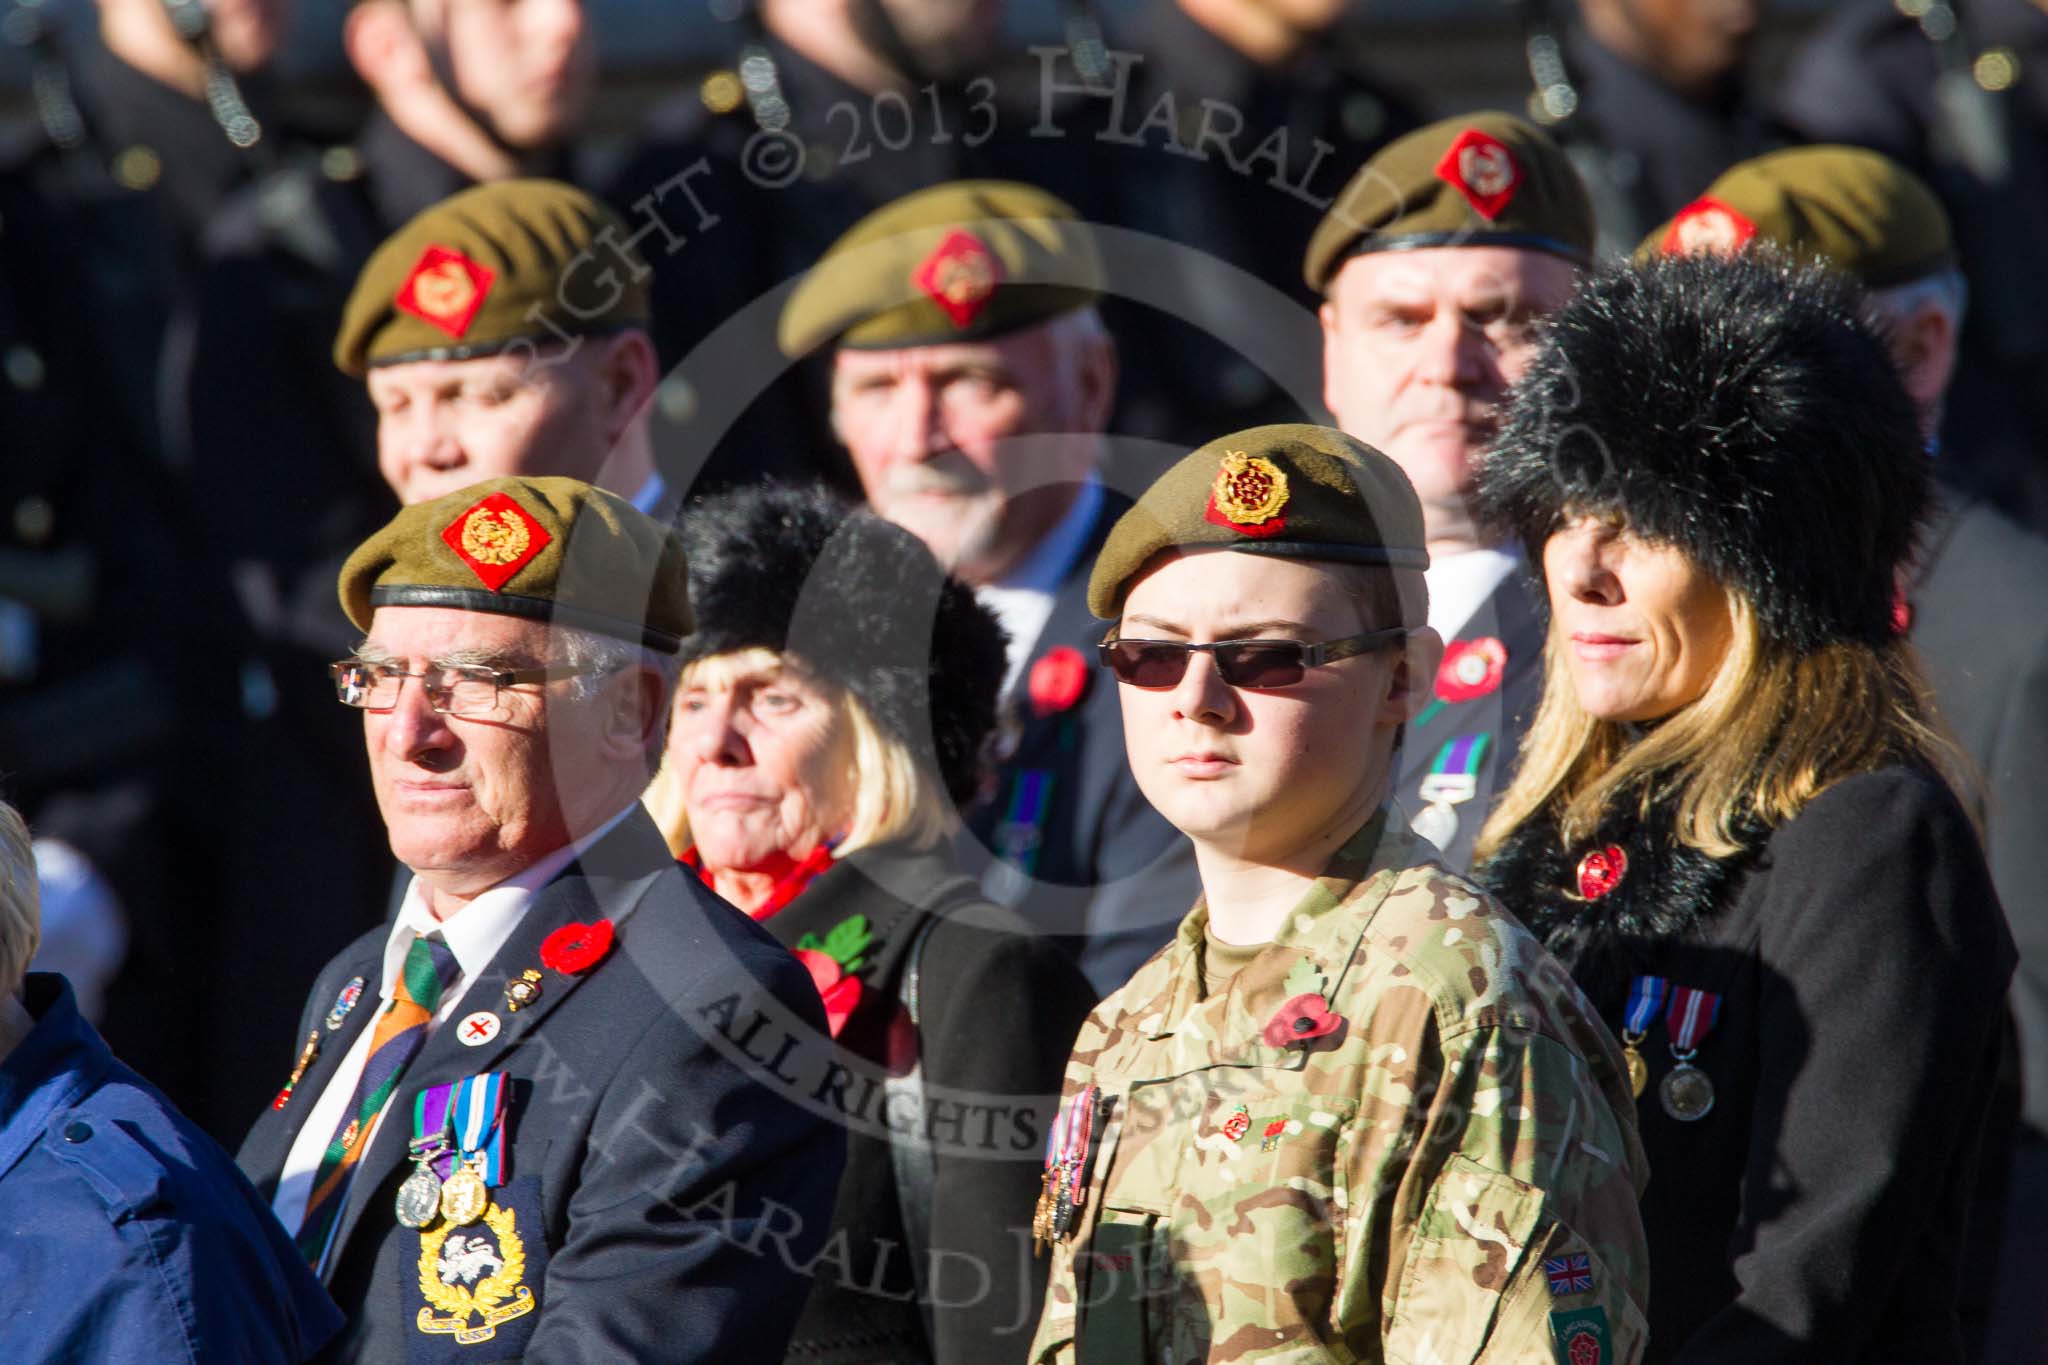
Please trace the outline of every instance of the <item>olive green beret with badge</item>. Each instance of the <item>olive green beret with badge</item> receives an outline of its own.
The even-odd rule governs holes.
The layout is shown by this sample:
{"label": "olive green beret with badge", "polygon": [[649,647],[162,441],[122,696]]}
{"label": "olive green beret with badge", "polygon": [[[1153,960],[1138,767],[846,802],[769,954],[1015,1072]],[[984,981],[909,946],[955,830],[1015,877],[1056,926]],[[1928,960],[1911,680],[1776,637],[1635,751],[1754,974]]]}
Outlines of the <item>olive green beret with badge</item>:
{"label": "olive green beret with badge", "polygon": [[674,654],[694,628],[688,593],[684,549],[672,528],[645,515],[622,498],[566,477],[500,477],[405,508],[348,556],[338,583],[341,604],[351,622],[366,632],[377,607],[439,607],[515,616],[599,633]]}
{"label": "olive green beret with badge", "polygon": [[829,341],[853,348],[888,349],[981,340],[1035,325],[1093,303],[1102,293],[1104,276],[1099,250],[1088,227],[1069,205],[1040,189],[1019,183],[989,180],[951,182],[906,195],[869,214],[838,239],[796,286],[781,315],[777,337],[784,355],[797,359]]}
{"label": "olive green beret with badge", "polygon": [[1478,113],[1437,122],[1401,137],[1380,150],[1347,183],[1311,237],[1304,260],[1303,277],[1312,289],[1324,293],[1346,259],[1366,252],[1448,246],[1501,246],[1540,250],[1583,265],[1591,260],[1596,236],[1594,212],[1585,184],[1566,154],[1549,136],[1525,121],[1503,113]]}
{"label": "olive green beret with badge", "polygon": [[527,179],[483,184],[452,196],[421,212],[379,246],[356,279],[333,349],[333,361],[343,372],[361,378],[371,366],[423,359],[465,359],[649,324],[648,268],[618,215],[585,192],[557,181]]}
{"label": "olive green beret with badge", "polygon": [[1174,464],[1117,521],[1099,552],[1088,587],[1088,610],[1103,620],[1119,617],[1127,586],[1158,553],[1171,549],[1218,547],[1244,553],[1421,571],[1429,565],[1420,502],[1406,475],[1389,457],[1336,429],[1306,424],[1277,424],[1246,429],[1208,443]]}
{"label": "olive green beret with badge", "polygon": [[1949,218],[1930,186],[1904,167],[1879,153],[1850,146],[1818,145],[1786,149],[1742,162],[1723,173],[1703,194],[1647,236],[1636,252],[1638,259],[1712,251],[1730,255],[1756,239],[1850,275],[1868,288],[1892,288],[1951,268],[1956,264]]}

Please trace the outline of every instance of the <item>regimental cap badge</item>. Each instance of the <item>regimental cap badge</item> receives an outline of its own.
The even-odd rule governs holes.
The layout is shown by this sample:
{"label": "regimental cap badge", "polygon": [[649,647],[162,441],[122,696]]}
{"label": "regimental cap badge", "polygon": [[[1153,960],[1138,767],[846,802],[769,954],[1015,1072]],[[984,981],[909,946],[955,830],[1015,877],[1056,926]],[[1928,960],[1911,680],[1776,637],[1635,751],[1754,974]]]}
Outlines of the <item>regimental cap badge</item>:
{"label": "regimental cap badge", "polygon": [[394,295],[394,306],[442,331],[456,341],[463,340],[496,279],[492,269],[452,249],[430,243]]}
{"label": "regimental cap badge", "polygon": [[496,592],[549,544],[552,538],[537,520],[509,496],[501,492],[488,495],[459,514],[441,533],[445,543],[491,591]]}
{"label": "regimental cap badge", "polygon": [[1477,128],[1467,127],[1452,143],[1436,167],[1436,174],[1459,192],[1482,218],[1491,223],[1509,206],[1524,178],[1523,168],[1505,143]]}
{"label": "regimental cap badge", "polygon": [[939,305],[957,328],[966,328],[979,315],[1005,277],[1001,262],[978,237],[961,229],[954,229],[925,257],[912,274],[913,285]]}
{"label": "regimental cap badge", "polygon": [[1673,219],[1659,248],[1666,255],[1735,254],[1757,235],[1758,227],[1753,220],[1726,203],[1711,196],[1702,196],[1681,210]]}
{"label": "regimental cap badge", "polygon": [[1238,451],[1227,451],[1222,457],[1205,514],[1205,520],[1248,536],[1269,537],[1285,530],[1285,519],[1280,515],[1290,498],[1287,476],[1272,460]]}

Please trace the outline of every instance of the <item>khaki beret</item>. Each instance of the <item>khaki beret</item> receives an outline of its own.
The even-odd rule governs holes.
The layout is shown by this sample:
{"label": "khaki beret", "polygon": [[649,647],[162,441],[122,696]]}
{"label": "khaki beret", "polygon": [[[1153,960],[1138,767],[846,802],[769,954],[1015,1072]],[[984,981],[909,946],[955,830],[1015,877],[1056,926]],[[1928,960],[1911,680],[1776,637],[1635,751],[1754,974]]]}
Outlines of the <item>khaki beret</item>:
{"label": "khaki beret", "polygon": [[1548,135],[1522,120],[1503,113],[1479,113],[1438,122],[1401,137],[1380,150],[1348,182],[1311,237],[1304,260],[1303,275],[1310,288],[1322,293],[1348,257],[1372,251],[1450,246],[1507,246],[1545,251],[1582,264],[1591,261],[1595,239],[1595,216],[1585,184],[1566,154]]}
{"label": "khaki beret", "polygon": [[1722,174],[1702,195],[1644,238],[1637,257],[1737,251],[1754,238],[1771,243],[1800,258],[1813,258],[1860,281],[1867,288],[1890,288],[1920,279],[1955,265],[1950,221],[1938,198],[1925,182],[1896,162],[1876,152],[1848,146],[1820,145],[1786,149],[1742,162]]}
{"label": "khaki beret", "polygon": [[1093,303],[1103,291],[1103,266],[1092,234],[1070,205],[1030,185],[993,180],[946,183],[896,199],[860,220],[831,246],[793,291],[779,320],[778,337],[783,354],[795,359],[830,341],[856,348],[895,348],[978,340],[1025,328]]}
{"label": "khaki beret", "polygon": [[673,529],[641,513],[620,497],[566,477],[500,477],[405,508],[348,556],[338,583],[341,604],[350,621],[366,632],[377,607],[427,606],[509,615],[592,631],[673,654],[693,630],[684,551]]}
{"label": "khaki beret", "polygon": [[357,278],[333,347],[333,361],[344,372],[361,378],[369,366],[423,359],[468,359],[530,345],[647,326],[650,316],[647,281],[651,275],[620,218],[590,195],[560,182],[532,179],[489,183],[463,191],[421,212],[378,247]]}
{"label": "khaki beret", "polygon": [[1421,506],[1409,479],[1389,457],[1337,430],[1307,424],[1277,424],[1247,429],[1206,444],[1173,465],[1116,522],[1097,557],[1088,588],[1088,607],[1095,616],[1112,620],[1120,614],[1126,586],[1158,552],[1172,548],[1221,547],[1245,553],[1421,570],[1428,566]]}

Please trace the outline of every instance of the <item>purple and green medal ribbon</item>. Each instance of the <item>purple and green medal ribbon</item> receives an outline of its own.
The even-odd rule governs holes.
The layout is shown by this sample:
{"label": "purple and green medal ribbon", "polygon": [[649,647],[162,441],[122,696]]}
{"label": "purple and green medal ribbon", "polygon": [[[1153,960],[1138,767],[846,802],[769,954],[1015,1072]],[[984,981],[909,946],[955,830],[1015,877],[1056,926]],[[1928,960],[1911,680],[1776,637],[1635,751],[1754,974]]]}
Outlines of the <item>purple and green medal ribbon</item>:
{"label": "purple and green medal ribbon", "polygon": [[[1036,837],[1048,806],[1054,783],[1054,773],[1044,769],[1028,769],[1019,772],[1012,786],[1010,803],[999,827],[998,841],[1012,843],[1012,847],[999,847],[997,851],[1008,858],[1019,870],[1027,874],[1034,872],[1041,845]],[[1013,834],[1006,841],[1002,831],[1029,831],[1034,837],[1026,842]]]}
{"label": "purple and green medal ribbon", "polygon": [[416,1097],[414,1109],[414,1136],[411,1143],[411,1149],[415,1158],[431,1153],[430,1164],[436,1176],[445,1181],[453,1172],[456,1154],[449,1141],[450,1119],[455,1082],[429,1087]]}
{"label": "purple and green medal ribbon", "polygon": [[1625,1031],[1639,1036],[1644,1035],[1655,1020],[1664,1002],[1668,989],[1668,982],[1662,977],[1643,975],[1635,978],[1630,991],[1624,1017]]}
{"label": "purple and green medal ribbon", "polygon": [[1490,733],[1483,732],[1457,738],[1444,744],[1438,753],[1431,769],[1432,775],[1468,777],[1477,773],[1491,738]]}

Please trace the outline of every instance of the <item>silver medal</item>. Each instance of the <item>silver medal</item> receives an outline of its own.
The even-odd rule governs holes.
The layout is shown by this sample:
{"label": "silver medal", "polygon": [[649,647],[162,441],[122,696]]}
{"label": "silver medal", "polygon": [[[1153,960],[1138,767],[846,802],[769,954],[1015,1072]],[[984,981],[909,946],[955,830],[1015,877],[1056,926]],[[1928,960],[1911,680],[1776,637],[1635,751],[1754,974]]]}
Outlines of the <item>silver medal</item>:
{"label": "silver medal", "polygon": [[1667,1074],[1660,1086],[1660,1100],[1667,1114],[1681,1122],[1694,1122],[1704,1117],[1712,1110],[1716,1098],[1713,1086],[1708,1074],[1682,1060],[1677,1067]]}
{"label": "silver medal", "polygon": [[434,1222],[439,1212],[442,1186],[429,1161],[420,1161],[400,1187],[396,1197],[396,1215],[400,1223],[411,1229],[424,1229]]}
{"label": "silver medal", "polygon": [[1427,806],[1411,820],[1411,830],[1440,849],[1447,849],[1456,839],[1459,827],[1459,820],[1454,806],[1443,802],[1434,802]]}

